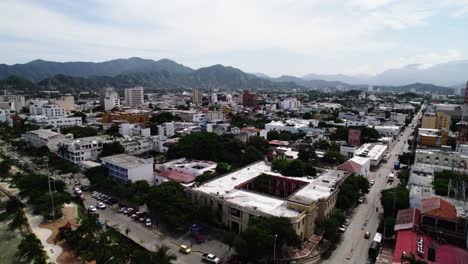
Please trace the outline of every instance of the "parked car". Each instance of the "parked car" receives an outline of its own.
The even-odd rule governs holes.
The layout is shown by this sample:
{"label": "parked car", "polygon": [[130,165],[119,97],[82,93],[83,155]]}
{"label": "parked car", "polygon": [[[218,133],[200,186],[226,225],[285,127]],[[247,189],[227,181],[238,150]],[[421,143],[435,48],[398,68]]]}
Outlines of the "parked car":
{"label": "parked car", "polygon": [[151,227],[152,225],[152,223],[150,218],[146,218],[145,222],[145,226],[147,227]]}
{"label": "parked car", "polygon": [[124,212],[124,214],[128,215],[128,214],[132,215],[130,214],[135,210],[132,208],[127,208]]}
{"label": "parked car", "polygon": [[132,214],[131,213],[131,218],[134,219],[138,219],[142,213],[143,212],[138,211],[136,212]]}
{"label": "parked car", "polygon": [[80,200],[83,201],[85,200],[85,198],[83,194],[82,193],[79,197]]}
{"label": "parked car", "polygon": [[94,206],[90,206],[87,208],[88,212],[93,213],[97,211],[95,207]]}
{"label": "parked car", "polygon": [[346,231],[347,227],[346,225],[344,225],[340,226],[340,228],[338,230],[343,233]]}
{"label": "parked car", "polygon": [[345,222],[346,225],[349,225],[350,221],[350,217],[346,217]]}
{"label": "parked car", "polygon": [[127,207],[122,207],[117,211],[120,213],[124,213],[127,209]]}
{"label": "parked car", "polygon": [[141,214],[138,219],[140,222],[144,222],[146,220],[147,214],[146,212],[145,212]]}
{"label": "parked car", "polygon": [[191,250],[188,246],[184,245],[180,245],[180,249],[179,251],[185,254],[190,254],[191,252]]}
{"label": "parked car", "polygon": [[93,198],[96,198],[99,193],[97,191],[93,191],[91,195]]}
{"label": "parked car", "polygon": [[102,210],[106,208],[106,205],[104,203],[100,202],[98,203],[97,204],[97,208],[102,209]]}
{"label": "parked car", "polygon": [[210,263],[218,264],[220,261],[220,259],[214,255],[212,254],[203,254],[202,256],[202,260]]}
{"label": "parked car", "polygon": [[373,186],[375,184],[375,180],[373,179],[369,181],[370,186]]}
{"label": "parked car", "polygon": [[364,196],[360,196],[358,199],[358,203],[363,203],[364,201]]}

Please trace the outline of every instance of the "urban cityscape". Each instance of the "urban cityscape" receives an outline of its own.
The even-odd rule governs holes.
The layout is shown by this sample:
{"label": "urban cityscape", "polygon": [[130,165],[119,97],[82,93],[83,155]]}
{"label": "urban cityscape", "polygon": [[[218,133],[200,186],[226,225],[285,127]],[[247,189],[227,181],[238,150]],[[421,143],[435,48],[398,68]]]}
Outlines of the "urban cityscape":
{"label": "urban cityscape", "polygon": [[[397,1],[349,1],[308,5],[292,1],[255,2],[251,4],[220,1],[213,10],[203,1],[182,4],[116,1],[112,6],[97,0],[94,11],[86,11],[82,3],[7,1],[0,7],[11,8],[11,13],[0,19],[2,25],[0,68],[0,263],[71,264],[197,263],[228,264],[370,263],[385,264],[468,264],[468,60],[463,60],[463,47],[446,55],[414,56],[415,60],[402,59],[398,65],[385,61],[404,47],[378,48],[373,46],[370,34],[382,26],[395,41],[405,41],[407,36],[396,36],[394,31],[433,29],[437,32],[446,25],[440,19],[453,23],[453,33],[447,32],[448,39],[468,25],[468,5],[455,1],[445,5],[429,2],[415,6]],[[340,48],[331,43],[329,48],[308,39],[306,33],[320,33],[326,41],[340,41],[344,37],[325,34],[308,18],[317,12],[317,19],[326,17],[330,7],[344,15],[340,23],[373,24],[373,29],[363,35],[366,48]],[[245,43],[222,32],[215,41],[211,35],[223,22],[228,32],[248,35],[258,33],[257,25],[231,25],[232,11],[245,11],[244,22],[253,20],[251,11],[268,32],[278,29],[278,48],[298,50],[290,59],[303,54],[304,58],[292,62],[279,50],[275,63],[264,58],[277,48],[252,36],[252,51],[240,50]],[[28,13],[44,31],[41,37],[29,29],[21,33],[13,30],[21,28],[20,14]],[[406,17],[390,24],[377,17],[385,12]],[[113,36],[119,28],[122,37],[119,47],[101,36]],[[193,25],[178,25],[173,20],[174,10],[180,10],[180,19]],[[200,25],[211,27],[197,35],[186,31]],[[331,21],[323,22],[324,31],[335,24],[338,36],[344,30]],[[269,17],[291,19],[280,26]],[[313,52],[308,52],[295,41],[302,40]],[[356,45],[354,36],[341,45]],[[362,32],[350,24],[350,35]],[[172,50],[188,46],[192,53]],[[79,34],[96,40],[77,40]],[[424,13],[427,9],[439,10],[437,14]],[[196,16],[187,13],[186,9],[201,13]],[[150,27],[158,37],[149,38]],[[269,43],[271,36],[265,32],[264,40]],[[332,67],[345,74],[332,74]],[[433,44],[419,49],[429,51]]]}

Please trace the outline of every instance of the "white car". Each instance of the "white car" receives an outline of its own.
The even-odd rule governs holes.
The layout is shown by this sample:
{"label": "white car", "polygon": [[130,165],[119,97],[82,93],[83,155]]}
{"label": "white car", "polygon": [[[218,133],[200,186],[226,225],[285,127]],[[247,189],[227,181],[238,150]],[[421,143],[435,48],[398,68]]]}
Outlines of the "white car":
{"label": "white car", "polygon": [[363,198],[362,196],[358,198],[358,202],[360,203],[364,202],[364,196]]}
{"label": "white car", "polygon": [[375,180],[370,180],[369,182],[370,186],[373,186],[375,184]]}
{"label": "white car", "polygon": [[106,207],[106,205],[104,203],[100,202],[98,203],[97,204],[97,208],[101,209],[105,209]]}
{"label": "white car", "polygon": [[147,218],[145,222],[145,226],[150,227],[152,224],[151,219],[149,218]]}
{"label": "white car", "polygon": [[96,212],[96,207],[92,206],[89,206],[88,208],[88,212]]}
{"label": "white car", "polygon": [[203,254],[202,256],[202,260],[210,263],[218,264],[220,261],[220,259],[214,255],[212,254]]}
{"label": "white car", "polygon": [[347,227],[346,225],[342,225],[338,230],[343,233],[346,231]]}

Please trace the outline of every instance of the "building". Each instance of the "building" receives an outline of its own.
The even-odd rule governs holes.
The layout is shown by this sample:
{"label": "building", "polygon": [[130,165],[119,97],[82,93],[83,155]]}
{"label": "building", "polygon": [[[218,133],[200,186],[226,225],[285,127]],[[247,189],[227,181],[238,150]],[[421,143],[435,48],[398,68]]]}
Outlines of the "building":
{"label": "building", "polygon": [[104,138],[95,136],[97,137],[90,137],[75,139],[70,139],[60,140],[58,146],[58,154],[64,159],[76,164],[82,161],[95,161],[99,158],[103,148],[103,144],[107,142]]}
{"label": "building", "polygon": [[48,101],[38,100],[33,102],[35,103],[31,105],[30,106],[30,111],[31,115],[40,115],[48,117],[61,117],[65,116],[65,112],[64,108],[58,105],[54,104],[49,104]]}
{"label": "building", "polygon": [[39,130],[35,130],[29,131],[22,135],[22,136],[26,141],[29,144],[34,147],[37,148],[44,146],[48,147],[50,151],[56,151],[58,148],[59,144],[61,141],[72,137],[72,135],[70,136],[66,136],[62,134],[55,132],[52,131],[52,130],[40,129]]}
{"label": "building", "polygon": [[148,137],[152,135],[151,134],[150,128],[145,128],[143,125],[135,124],[124,123],[119,125],[119,133],[123,136],[133,137],[136,136]]}
{"label": "building", "polygon": [[212,173],[216,170],[217,163],[210,161],[191,160],[183,158],[174,160],[161,164],[156,164],[155,169],[159,171],[164,171],[168,170],[175,171],[191,175],[195,177],[205,173]]}
{"label": "building", "polygon": [[194,104],[201,105],[203,101],[203,95],[202,91],[195,89],[193,89],[192,94],[192,101]]}
{"label": "building", "polygon": [[418,131],[417,141],[419,145],[427,146],[432,147],[440,147],[444,145],[447,145],[448,138],[449,138],[448,134],[448,130],[431,129],[425,128],[419,128]]}
{"label": "building", "polygon": [[337,167],[338,171],[339,170],[347,171],[355,175],[361,175],[365,177],[367,177],[368,173],[370,172],[371,160],[370,158],[356,156],[345,162]]}
{"label": "building", "polygon": [[426,114],[422,117],[421,126],[422,128],[435,129],[442,129],[449,130],[451,125],[451,117],[450,115],[445,113],[446,112],[439,112],[435,113],[424,113]]}
{"label": "building", "polygon": [[55,128],[59,128],[69,126],[81,126],[82,124],[82,117],[67,117],[63,116],[57,117],[35,116],[31,116],[30,119],[32,122],[42,127],[49,127],[51,126]]}
{"label": "building", "polygon": [[216,93],[212,93],[211,98],[211,102],[213,103],[217,103],[218,101],[218,97]]}
{"label": "building", "polygon": [[371,166],[374,167],[378,166],[382,160],[384,156],[387,149],[387,146],[379,144],[368,143],[364,144],[360,147],[360,148],[356,150],[355,154],[356,156],[365,157],[369,157],[371,160]]}
{"label": "building", "polygon": [[381,137],[396,137],[400,133],[401,127],[399,126],[374,126],[374,129],[377,130],[377,131]]}
{"label": "building", "polygon": [[317,127],[319,122],[318,120],[312,119],[307,120],[305,119],[289,119],[285,121],[273,121],[269,123],[265,124],[265,129],[267,133],[271,131],[279,131],[277,132],[285,131],[293,133],[299,133],[301,132],[306,133],[313,130],[313,127]]}
{"label": "building", "polygon": [[137,181],[144,180],[151,184],[154,184],[153,166],[154,162],[152,157],[147,159],[137,157],[126,154],[119,154],[117,155],[109,156],[101,158],[102,163],[108,170],[109,174],[112,178],[121,180],[126,182],[129,181],[133,182]]}
{"label": "building", "polygon": [[119,123],[123,123],[123,122],[132,124],[136,123],[145,124],[148,122],[149,118],[150,112],[145,110],[126,110],[128,111],[108,112],[103,113],[102,119],[102,123],[105,124]]}
{"label": "building", "polygon": [[282,109],[287,110],[293,111],[298,110],[298,109],[300,106],[300,101],[297,100],[297,98],[285,98],[281,103],[281,105]]}
{"label": "building", "polygon": [[356,151],[358,148],[356,146],[348,145],[340,145],[340,153],[344,156],[348,158],[353,158]]}
{"label": "building", "polygon": [[171,181],[175,181],[183,184],[187,184],[192,182],[195,180],[195,176],[191,175],[192,174],[182,173],[177,171],[169,170],[164,170],[166,171],[157,172],[153,173],[155,174],[155,185],[158,185],[164,182]]}
{"label": "building", "polygon": [[143,87],[135,87],[131,88],[128,88],[124,89],[124,93],[126,105],[130,107],[138,107],[144,105],[144,92]]}
{"label": "building", "polygon": [[25,95],[10,95],[6,94],[4,95],[0,95],[0,101],[4,102],[8,102],[12,103],[13,110],[15,110],[19,114],[26,105]]}
{"label": "building", "polygon": [[[339,186],[349,174],[347,172],[327,171],[315,178],[307,177],[287,177],[272,171],[270,166],[264,162],[260,161],[200,185],[188,189],[188,195],[191,200],[200,206],[210,207],[218,216],[216,220],[234,232],[244,231],[248,227],[250,220],[262,217],[284,217],[289,219],[292,227],[300,238],[306,240],[314,234],[316,220],[325,218],[331,213],[335,205]],[[268,182],[268,185],[258,185],[257,181]]]}
{"label": "building", "polygon": [[417,149],[415,155],[415,163],[421,163],[440,167],[444,167],[447,169],[458,169],[465,170],[467,167],[468,155],[458,152],[451,151],[451,147],[447,146],[440,149]]}
{"label": "building", "polygon": [[174,122],[167,122],[157,126],[158,128],[158,136],[161,138],[167,138],[171,137],[175,135],[175,127]]}
{"label": "building", "polygon": [[193,117],[192,121],[197,124],[202,123],[207,123],[208,121],[208,115],[204,113],[197,113],[193,115]]}
{"label": "building", "polygon": [[257,105],[257,96],[256,94],[252,94],[250,93],[246,90],[245,89],[242,96],[242,100],[243,106],[252,107],[253,107]]}
{"label": "building", "polygon": [[209,123],[210,122],[223,122],[225,117],[223,111],[208,111],[207,115]]}
{"label": "building", "polygon": [[115,108],[119,108],[121,106],[120,97],[117,92],[115,92],[114,88],[108,87],[106,87],[101,93],[100,101],[100,105],[103,107],[104,111],[108,111]]}
{"label": "building", "polygon": [[53,102],[58,105],[68,112],[75,111],[76,109],[75,105],[75,101],[74,96],[70,95],[65,95],[58,99]]}

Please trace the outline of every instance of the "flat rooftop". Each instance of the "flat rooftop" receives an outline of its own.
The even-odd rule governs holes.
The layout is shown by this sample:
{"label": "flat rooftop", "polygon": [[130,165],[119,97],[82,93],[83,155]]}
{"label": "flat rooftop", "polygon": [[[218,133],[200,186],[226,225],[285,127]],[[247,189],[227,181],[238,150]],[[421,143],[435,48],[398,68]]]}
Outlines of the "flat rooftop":
{"label": "flat rooftop", "polygon": [[125,154],[119,154],[117,155],[103,157],[100,159],[106,163],[110,163],[115,164],[122,167],[128,168],[132,168],[137,167],[143,164],[153,163],[152,159],[144,159],[136,157],[131,155]]}
{"label": "flat rooftop", "polygon": [[44,138],[50,138],[61,134],[48,129],[39,129],[37,130],[33,130],[28,132],[28,133],[37,135],[38,136]]}
{"label": "flat rooftop", "polygon": [[[192,190],[220,197],[232,204],[245,208],[249,208],[253,210],[258,210],[269,215],[281,217],[294,217],[302,213],[288,208],[288,201],[302,204],[309,205],[316,200],[328,197],[333,191],[335,185],[346,173],[333,170],[326,171],[316,178],[306,177],[287,177],[271,170],[271,166],[261,161],[225,175],[194,188]],[[308,183],[306,185],[285,199],[279,197],[271,196],[242,189],[236,189],[236,187],[263,174],[280,177],[293,180],[299,180]]]}

